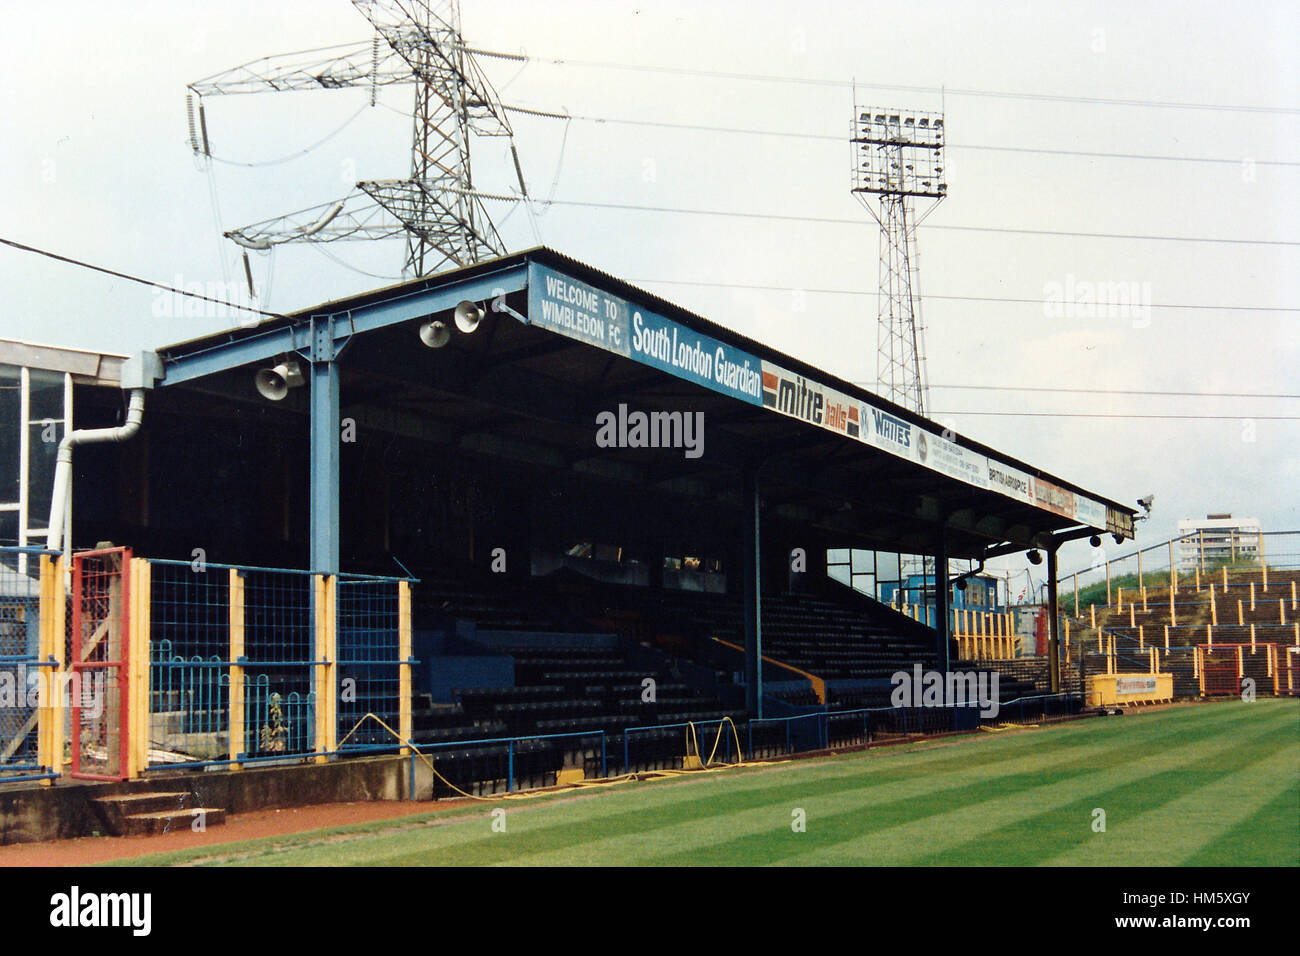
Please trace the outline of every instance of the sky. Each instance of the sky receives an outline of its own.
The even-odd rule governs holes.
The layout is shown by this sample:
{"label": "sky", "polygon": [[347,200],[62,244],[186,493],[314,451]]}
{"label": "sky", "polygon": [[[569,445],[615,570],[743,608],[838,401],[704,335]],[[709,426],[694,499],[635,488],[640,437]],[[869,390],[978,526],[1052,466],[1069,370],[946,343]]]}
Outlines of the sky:
{"label": "sky", "polygon": [[[855,106],[944,112],[948,134],[947,195],[916,231],[930,414],[946,426],[1121,503],[1156,493],[1138,543],[1166,541],[1180,519],[1218,511],[1260,518],[1266,530],[1300,530],[1300,84],[1300,6],[1287,2],[847,3],[463,0],[463,33],[471,46],[530,58],[480,60],[505,104],[573,115],[570,121],[511,114],[533,205],[489,203],[508,249],[547,244],[846,379],[874,385],[879,227],[850,192],[849,125]],[[196,160],[187,135],[186,84],[263,56],[369,39],[368,23],[348,0],[4,2],[0,49],[8,74],[0,87],[0,236],[158,282],[244,296],[242,262],[220,232],[346,196],[357,180],[408,176],[411,88],[354,89],[204,98],[213,161]],[[0,246],[0,336],[126,353],[235,326],[238,312],[182,305],[155,290]],[[404,247],[392,242],[289,245],[250,257],[261,308],[283,313],[399,279]],[[474,144],[474,182],[486,192],[508,193],[515,181],[502,139]],[[1139,308],[1083,308],[1088,290],[1129,289]],[[1062,571],[1091,563],[1084,543],[1062,551]]]}

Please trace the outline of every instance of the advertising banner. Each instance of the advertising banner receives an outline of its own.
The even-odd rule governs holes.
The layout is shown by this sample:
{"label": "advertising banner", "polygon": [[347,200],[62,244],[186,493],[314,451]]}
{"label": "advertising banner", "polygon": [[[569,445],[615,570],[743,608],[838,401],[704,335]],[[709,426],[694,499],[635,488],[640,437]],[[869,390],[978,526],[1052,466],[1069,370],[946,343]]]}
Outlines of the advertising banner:
{"label": "advertising banner", "polygon": [[1081,523],[1102,530],[1107,529],[1107,511],[1106,506],[1092,499],[1082,495],[1076,495],[1077,504],[1075,517]]}
{"label": "advertising banner", "polygon": [[629,307],[625,300],[607,294],[589,285],[531,262],[528,288],[529,294],[528,318],[529,323],[624,356],[629,356]]}
{"label": "advertising banner", "polygon": [[1157,689],[1158,684],[1156,675],[1138,677],[1117,677],[1115,682],[1116,694],[1120,696],[1138,694],[1153,694]]}
{"label": "advertising banner", "polygon": [[835,432],[926,467],[977,488],[986,489],[1088,525],[1132,537],[1132,518],[1096,501],[979,454],[899,416],[693,330],[677,322],[533,261],[529,266],[528,321],[569,338],[602,348],[720,393]]}
{"label": "advertising banner", "polygon": [[681,378],[751,404],[762,404],[761,364],[758,358],[647,310],[631,307],[630,324],[630,353],[632,358]]}
{"label": "advertising banner", "polygon": [[941,436],[921,429],[918,440],[918,458],[920,462],[937,471],[982,489],[989,489],[989,461],[986,456],[976,453]]}
{"label": "advertising banner", "polygon": [[1034,504],[1034,479],[1026,473],[1011,466],[988,459],[987,472],[989,488],[1010,497],[1025,503]]}
{"label": "advertising banner", "polygon": [[857,400],[828,387],[822,385],[767,361],[762,361],[762,404],[773,411],[817,425],[858,440],[862,438],[861,411]]}
{"label": "advertising banner", "polygon": [[531,263],[529,281],[529,323],[607,350],[753,405],[762,404],[761,363],[755,356],[694,331],[681,324],[536,263]]}
{"label": "advertising banner", "polygon": [[1039,507],[1065,517],[1072,519],[1076,517],[1076,494],[1042,478],[1037,476],[1033,481],[1035,503]]}

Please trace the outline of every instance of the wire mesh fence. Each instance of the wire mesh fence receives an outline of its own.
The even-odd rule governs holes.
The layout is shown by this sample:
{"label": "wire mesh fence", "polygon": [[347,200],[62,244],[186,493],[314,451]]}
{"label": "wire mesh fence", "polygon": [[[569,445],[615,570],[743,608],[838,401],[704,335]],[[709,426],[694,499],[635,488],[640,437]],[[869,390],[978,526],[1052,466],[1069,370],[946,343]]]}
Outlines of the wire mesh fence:
{"label": "wire mesh fence", "polygon": [[194,564],[152,561],[150,608],[150,763],[223,760],[229,753],[229,718],[230,578],[224,569]]}
{"label": "wire mesh fence", "polygon": [[56,691],[52,686],[54,671],[50,661],[43,661],[40,654],[41,610],[40,550],[4,546],[0,551],[0,783],[47,777],[50,768],[43,766],[39,751],[39,711],[42,694]]}
{"label": "wire mesh fence", "polygon": [[307,572],[264,569],[236,568],[242,587],[242,601],[232,601],[232,611],[243,627],[243,652],[232,680],[243,682],[243,751],[235,755],[239,759],[280,758],[313,753],[316,740],[317,691],[325,662],[316,658],[316,614],[326,614],[325,608],[317,608],[314,576]]}
{"label": "wire mesh fence", "polygon": [[296,759],[333,753],[335,742],[346,739],[344,750],[395,749],[399,742],[376,722],[360,722],[370,712],[395,729],[403,716],[400,635],[403,625],[398,579],[353,575],[323,576],[304,571],[159,560],[150,562],[150,658],[149,767]]}
{"label": "wire mesh fence", "polygon": [[128,776],[129,634],[130,623],[131,551],[123,547],[75,554],[73,561],[71,611],[72,642],[69,661],[74,687],[78,688],[80,705],[71,707],[71,775],[77,778],[120,781]]}
{"label": "wire mesh fence", "polygon": [[341,574],[337,580],[337,646],[339,691],[338,732],[342,749],[392,749],[398,743],[389,732],[373,721],[360,723],[366,714],[373,713],[394,729],[398,727],[401,708],[399,591],[397,582],[391,579]]}

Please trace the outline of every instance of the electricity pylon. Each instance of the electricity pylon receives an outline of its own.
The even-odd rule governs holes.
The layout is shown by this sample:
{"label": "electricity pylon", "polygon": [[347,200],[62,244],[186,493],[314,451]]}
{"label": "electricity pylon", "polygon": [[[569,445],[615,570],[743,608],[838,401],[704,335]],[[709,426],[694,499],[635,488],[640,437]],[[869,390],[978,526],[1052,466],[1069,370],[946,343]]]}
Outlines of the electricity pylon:
{"label": "electricity pylon", "polygon": [[225,236],[246,249],[264,250],[283,243],[304,241],[324,243],[347,239],[406,238],[405,273],[415,276],[429,275],[446,265],[461,266],[504,254],[504,245],[474,188],[470,160],[471,136],[507,136],[523,198],[527,193],[511,127],[496,91],[464,45],[458,0],[351,0],[376,31],[371,41],[263,58],[190,84],[190,144],[197,155],[210,156],[202,97],[260,92],[370,87],[372,106],[380,86],[415,84],[410,178],[361,181],[347,197],[226,232]]}
{"label": "electricity pylon", "polygon": [[[861,109],[856,107],[850,140],[856,144],[852,191],[880,225],[877,381],[881,395],[924,415],[928,388],[925,381],[924,327],[918,321],[918,299],[914,288],[918,263],[914,230],[948,192],[943,173],[944,128],[942,115]],[[915,213],[914,199],[920,197],[934,200],[918,219]]]}

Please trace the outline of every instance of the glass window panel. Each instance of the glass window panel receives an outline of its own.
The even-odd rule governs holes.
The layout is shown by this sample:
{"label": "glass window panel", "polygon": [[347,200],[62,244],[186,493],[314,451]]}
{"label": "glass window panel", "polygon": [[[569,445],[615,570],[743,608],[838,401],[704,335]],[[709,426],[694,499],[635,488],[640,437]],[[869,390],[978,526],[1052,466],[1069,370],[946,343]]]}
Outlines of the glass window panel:
{"label": "glass window panel", "polygon": [[64,416],[64,377],[62,373],[33,369],[29,373],[29,420],[57,419],[61,420]]}
{"label": "glass window panel", "polygon": [[59,440],[62,436],[61,426],[53,426],[53,441],[44,440],[50,432],[45,425],[29,424],[28,487],[28,527],[45,528],[48,522],[53,490],[53,483]]}
{"label": "glass window panel", "polygon": [[883,581],[900,581],[900,558],[898,553],[890,552],[876,552],[876,569],[877,577]]}
{"label": "glass window panel", "polygon": [[827,552],[827,563],[831,565],[842,564],[847,564],[849,560],[849,549],[829,549]]}
{"label": "glass window panel", "polygon": [[0,504],[17,502],[19,495],[19,472],[21,393],[20,369],[0,364]]}
{"label": "glass window panel", "polygon": [[16,511],[0,512],[0,544],[11,545],[17,544],[18,524],[18,515]]}
{"label": "glass window panel", "polygon": [[853,569],[855,573],[873,573],[876,569],[875,552],[870,551],[854,550],[852,553],[852,559]]}

